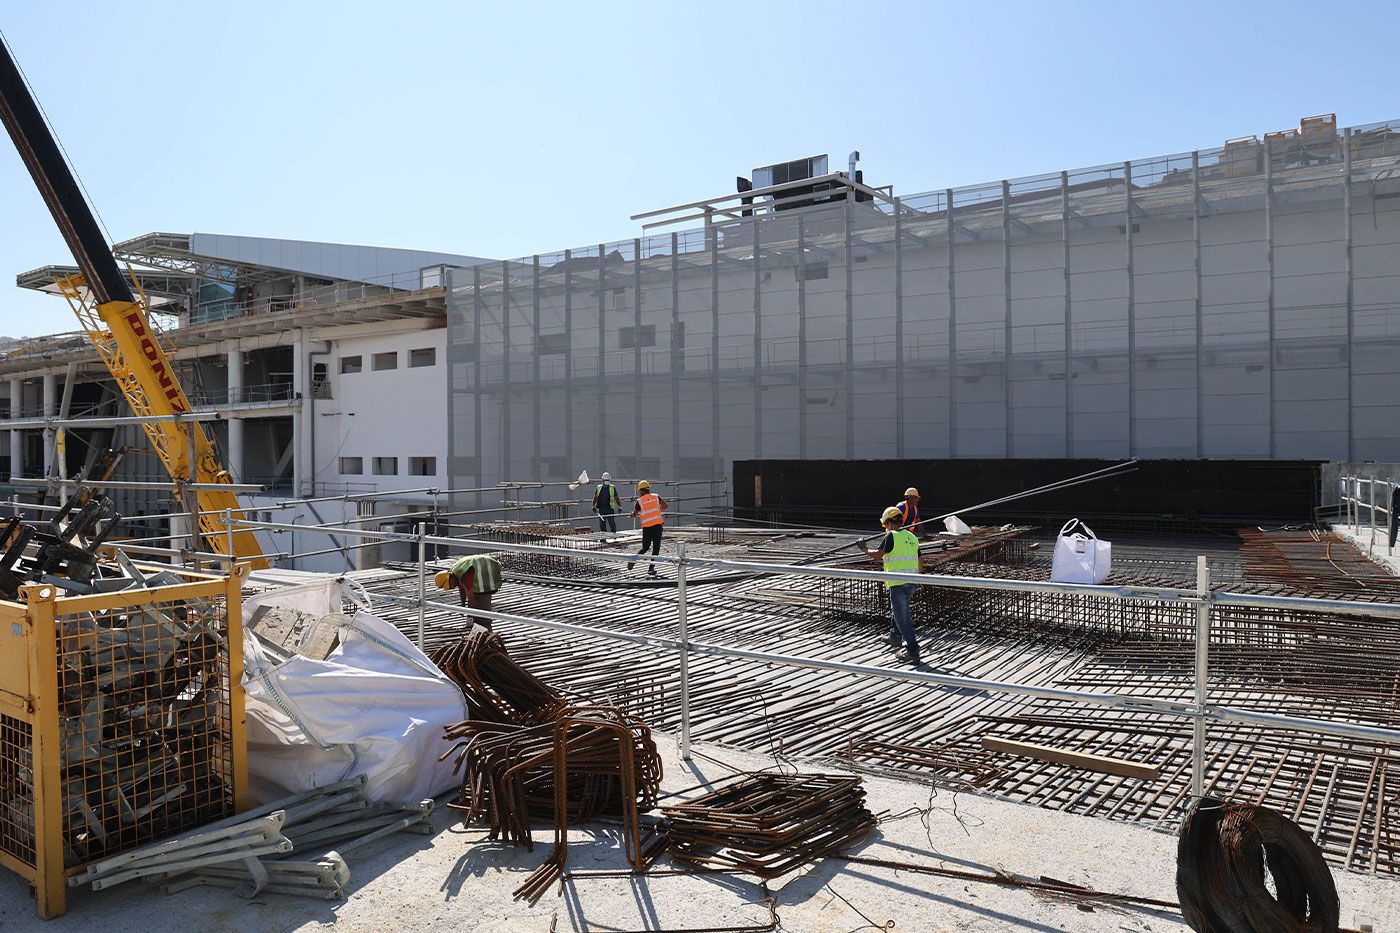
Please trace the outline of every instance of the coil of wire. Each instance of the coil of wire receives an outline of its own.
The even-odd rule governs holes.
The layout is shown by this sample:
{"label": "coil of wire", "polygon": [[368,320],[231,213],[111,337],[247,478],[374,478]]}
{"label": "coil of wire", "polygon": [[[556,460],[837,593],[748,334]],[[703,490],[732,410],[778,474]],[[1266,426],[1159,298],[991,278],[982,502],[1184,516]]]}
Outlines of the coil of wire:
{"label": "coil of wire", "polygon": [[1183,917],[1193,930],[1208,933],[1329,933],[1338,930],[1340,911],[1335,882],[1317,844],[1291,820],[1268,808],[1202,797],[1192,808],[1179,833],[1176,884]]}

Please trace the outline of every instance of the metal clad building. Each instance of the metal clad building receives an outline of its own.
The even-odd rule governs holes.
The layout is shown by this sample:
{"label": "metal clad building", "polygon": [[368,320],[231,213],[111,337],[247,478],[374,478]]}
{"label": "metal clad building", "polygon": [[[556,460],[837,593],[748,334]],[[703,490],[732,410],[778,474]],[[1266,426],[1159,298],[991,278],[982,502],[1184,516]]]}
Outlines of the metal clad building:
{"label": "metal clad building", "polygon": [[621,475],[703,478],[725,474],[734,458],[1062,457],[1399,459],[1400,362],[1400,121],[1338,131],[1332,121],[1305,120],[1300,129],[1202,151],[881,201],[771,211],[694,230],[449,271],[450,482],[456,488],[608,470]]}

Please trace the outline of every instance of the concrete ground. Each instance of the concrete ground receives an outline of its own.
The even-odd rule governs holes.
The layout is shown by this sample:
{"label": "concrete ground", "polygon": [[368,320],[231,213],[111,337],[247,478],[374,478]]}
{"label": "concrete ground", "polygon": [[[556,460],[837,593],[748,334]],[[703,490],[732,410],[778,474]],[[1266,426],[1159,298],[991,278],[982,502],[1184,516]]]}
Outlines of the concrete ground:
{"label": "concrete ground", "polygon": [[[401,835],[352,854],[350,896],[337,904],[267,894],[248,902],[225,890],[194,889],[163,898],[137,881],[109,891],[71,890],[67,915],[46,924],[36,920],[25,882],[0,871],[0,928],[53,931],[291,931],[330,927],[347,930],[612,931],[767,927],[761,886],[735,876],[575,877],[531,906],[510,894],[551,852],[552,831],[538,831],[534,852],[485,840],[485,831],[461,826],[454,812],[439,806],[434,837]],[[1175,836],[1140,825],[1116,823],[942,790],[931,799],[929,786],[867,776],[868,807],[887,818],[856,851],[862,856],[973,871],[1001,871],[1025,878],[1047,877],[1104,890],[1174,901]],[[1176,911],[1070,901],[1009,887],[849,863],[835,858],[779,879],[771,885],[782,930],[792,933],[844,933],[871,928],[901,931],[1161,931],[1187,929]],[[1400,931],[1400,879],[1335,871],[1344,926]],[[594,824],[571,834],[568,867],[577,871],[624,868],[616,827]],[[658,736],[666,767],[665,789],[672,792],[725,776],[729,769],[705,757],[682,763],[673,740]],[[773,767],[772,759],[699,745],[697,752],[745,770]]]}

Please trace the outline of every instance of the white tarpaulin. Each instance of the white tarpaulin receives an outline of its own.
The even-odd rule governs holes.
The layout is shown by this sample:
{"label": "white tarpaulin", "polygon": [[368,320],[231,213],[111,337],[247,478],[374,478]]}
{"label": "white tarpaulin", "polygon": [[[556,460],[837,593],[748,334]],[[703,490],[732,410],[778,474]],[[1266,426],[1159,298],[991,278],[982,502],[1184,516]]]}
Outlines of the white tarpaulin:
{"label": "white tarpaulin", "polygon": [[[339,644],[324,661],[296,656],[277,664],[250,634],[245,635],[245,668],[251,796],[258,803],[365,774],[367,796],[373,800],[418,800],[439,795],[457,785],[450,763],[436,760],[446,750],[441,728],[469,717],[464,696],[417,647],[390,625],[366,611],[367,607],[348,586],[344,593],[360,606],[339,628]],[[276,590],[250,598],[243,606],[245,626],[258,606],[288,607],[320,617],[341,612],[341,582],[330,580]]]}
{"label": "white tarpaulin", "polygon": [[1053,557],[1051,578],[1053,582],[1091,584],[1101,584],[1111,571],[1111,543],[1099,540],[1087,525],[1076,518],[1064,524],[1057,537]]}

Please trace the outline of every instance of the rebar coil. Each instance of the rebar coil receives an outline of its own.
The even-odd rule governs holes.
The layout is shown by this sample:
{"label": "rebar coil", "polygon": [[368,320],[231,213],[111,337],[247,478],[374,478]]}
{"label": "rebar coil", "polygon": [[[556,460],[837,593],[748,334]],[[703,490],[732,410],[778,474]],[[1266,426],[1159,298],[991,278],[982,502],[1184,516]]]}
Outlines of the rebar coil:
{"label": "rebar coil", "polygon": [[[1339,927],[1340,910],[1335,883],[1319,848],[1293,821],[1268,808],[1203,797],[1195,804],[1181,828],[1178,841],[1176,885],[1183,917],[1189,926],[1200,933],[1334,933]],[[1271,892],[1266,882],[1271,874],[1275,893]]]}

